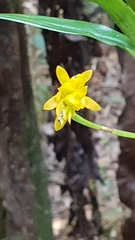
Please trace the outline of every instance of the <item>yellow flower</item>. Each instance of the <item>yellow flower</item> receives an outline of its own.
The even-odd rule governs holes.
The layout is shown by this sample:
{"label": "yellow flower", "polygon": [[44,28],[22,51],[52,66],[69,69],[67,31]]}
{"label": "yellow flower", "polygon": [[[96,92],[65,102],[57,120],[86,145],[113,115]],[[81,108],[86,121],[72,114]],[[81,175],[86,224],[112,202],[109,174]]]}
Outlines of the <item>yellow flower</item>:
{"label": "yellow flower", "polygon": [[65,123],[68,121],[69,125],[71,123],[71,119],[75,111],[79,111],[81,109],[85,108],[89,109],[93,111],[97,111],[101,109],[101,108],[95,101],[90,98],[86,96],[88,86],[85,86],[86,82],[91,78],[92,74],[92,70],[87,70],[80,74],[78,74],[70,78],[68,74],[65,69],[60,66],[57,66],[56,70],[56,74],[59,81],[61,85],[58,89],[58,93],[51,98],[44,104],[43,109],[46,110],[51,110],[56,108],[56,118],[54,124],[54,129],[57,131],[64,127]]}

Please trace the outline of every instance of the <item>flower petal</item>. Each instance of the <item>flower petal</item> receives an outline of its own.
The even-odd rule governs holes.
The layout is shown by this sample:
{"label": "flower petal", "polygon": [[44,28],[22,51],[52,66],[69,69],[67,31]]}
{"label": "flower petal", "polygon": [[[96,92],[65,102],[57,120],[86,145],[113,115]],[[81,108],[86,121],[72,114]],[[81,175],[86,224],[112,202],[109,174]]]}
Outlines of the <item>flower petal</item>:
{"label": "flower petal", "polygon": [[68,105],[73,109],[77,111],[80,109],[81,109],[82,103],[81,101],[84,96],[86,95],[87,91],[87,86],[85,86],[83,87],[79,89],[78,89],[72,93],[67,95],[64,100],[64,101],[67,105],[68,107]]}
{"label": "flower petal", "polygon": [[71,119],[75,111],[73,109],[69,109],[71,110],[68,112],[68,123],[71,124]]}
{"label": "flower petal", "polygon": [[70,79],[68,74],[65,69],[60,66],[57,66],[56,69],[56,74],[58,79],[62,86],[66,81],[67,83]]}
{"label": "flower petal", "polygon": [[74,90],[75,92],[75,87],[69,82],[64,83],[61,87],[58,88],[59,91],[62,95],[64,97],[73,92]]}
{"label": "flower petal", "polygon": [[85,86],[83,87],[82,87],[74,91],[75,92],[71,94],[75,97],[73,98],[75,98],[79,100],[80,100],[85,96],[87,92],[87,88],[89,87]]}
{"label": "flower petal", "polygon": [[57,104],[58,104],[56,100],[56,95],[51,98],[44,104],[43,109],[46,110],[51,110],[55,108],[56,108]]}
{"label": "flower petal", "polygon": [[85,83],[91,79],[92,75],[92,70],[87,70],[83,72],[82,75],[84,79],[84,81]]}
{"label": "flower petal", "polygon": [[64,105],[63,100],[62,100],[58,103],[57,104],[56,111],[56,115],[57,117],[61,115],[60,114],[63,109],[63,103]]}
{"label": "flower petal", "polygon": [[75,98],[73,94],[71,94],[67,95],[67,96],[64,101],[65,101],[66,104],[70,106],[74,109],[76,110],[80,107],[81,101]]}
{"label": "flower petal", "polygon": [[56,116],[56,118],[55,118],[54,127],[55,131],[58,131],[63,128],[66,123],[66,121],[63,121],[62,125],[61,123]]}
{"label": "flower petal", "polygon": [[88,97],[84,97],[82,100],[82,103],[83,107],[87,107],[86,108],[91,110],[94,111],[99,111],[101,108],[97,102],[96,102],[92,99]]}
{"label": "flower petal", "polygon": [[74,79],[74,83],[76,86],[76,88],[79,88],[84,86],[87,81],[89,81],[92,75],[92,70],[88,70],[86,71],[82,72],[84,73],[78,74],[76,75],[71,78],[72,82]]}
{"label": "flower petal", "polygon": [[56,96],[56,100],[57,102],[61,101],[62,96],[61,93],[62,92],[58,92],[55,96]]}

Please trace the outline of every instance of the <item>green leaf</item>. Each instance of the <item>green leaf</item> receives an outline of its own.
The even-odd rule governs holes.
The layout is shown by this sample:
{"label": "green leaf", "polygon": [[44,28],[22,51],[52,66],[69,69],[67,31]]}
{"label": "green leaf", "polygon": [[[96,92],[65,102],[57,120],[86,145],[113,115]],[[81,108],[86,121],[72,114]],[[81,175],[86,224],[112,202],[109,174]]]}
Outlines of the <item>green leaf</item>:
{"label": "green leaf", "polygon": [[[125,3],[124,1],[120,0],[87,0],[98,4],[109,14],[109,15],[112,19],[122,31],[132,42],[135,46],[135,13],[130,6]],[[129,0],[130,3],[134,3],[133,0]]]}
{"label": "green leaf", "polygon": [[126,0],[126,1],[131,8],[135,11],[135,0]]}
{"label": "green leaf", "polygon": [[66,19],[61,19],[52,17],[40,16],[29,15],[19,14],[0,14],[0,19],[9,20],[20,23],[27,24],[41,28],[68,34],[75,34],[93,38],[105,43],[113,46],[117,46],[127,51],[128,52],[135,58],[135,47],[129,39],[124,35],[110,28],[103,25],[96,24],[83,21]]}

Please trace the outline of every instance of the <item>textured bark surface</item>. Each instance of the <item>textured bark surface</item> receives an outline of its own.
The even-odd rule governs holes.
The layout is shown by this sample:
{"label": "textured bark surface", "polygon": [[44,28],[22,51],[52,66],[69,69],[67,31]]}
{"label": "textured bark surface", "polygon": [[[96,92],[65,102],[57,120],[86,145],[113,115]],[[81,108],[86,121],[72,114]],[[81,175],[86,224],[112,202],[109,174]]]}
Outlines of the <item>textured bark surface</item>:
{"label": "textured bark surface", "polygon": [[[82,191],[86,188],[91,193],[90,186],[90,179],[95,179],[99,177],[97,167],[94,161],[95,154],[91,133],[87,128],[73,122],[71,127],[67,125],[59,132],[57,132],[51,141],[53,141],[57,159],[60,162],[64,157],[66,161],[66,170],[67,179],[65,185],[61,188],[69,190],[73,200],[70,209],[69,225],[72,226],[72,230],[70,234],[77,238],[91,239],[91,240],[101,232],[101,226],[100,217],[97,200],[94,194],[89,195],[87,200]],[[59,65],[63,65],[71,76],[83,71],[87,64],[89,64],[92,54],[96,55],[100,55],[100,49],[96,41],[79,36],[73,36],[66,34],[60,34],[53,32],[43,30],[43,35],[45,40],[47,52],[47,58],[52,79],[52,83],[54,86],[54,92],[58,85],[58,81],[55,74],[56,66]],[[49,1],[39,0],[39,14],[60,17],[61,15],[65,18],[82,19],[80,20],[87,19],[83,12],[83,8],[82,1],[75,1],[77,0],[69,1],[70,0],[62,1],[59,0],[55,1]],[[93,220],[87,220],[84,209],[86,204],[90,204],[91,202],[93,206]],[[95,215],[98,218],[95,220]],[[84,114],[83,110],[81,114]]]}
{"label": "textured bark surface", "polygon": [[[33,214],[34,194],[33,187],[30,180],[29,175],[28,167],[27,165],[22,142],[24,126],[24,104],[21,75],[20,59],[19,46],[18,35],[16,25],[10,22],[0,21],[0,92],[0,189],[2,201],[2,204],[5,210],[6,218],[6,236],[19,236],[23,239],[35,239],[35,233],[33,219]],[[11,10],[9,7],[9,1],[5,0],[0,2],[0,12],[10,12]]]}
{"label": "textured bark surface", "polygon": [[[21,74],[22,86],[24,105],[25,125],[23,134],[24,152],[26,161],[29,163],[30,169],[30,176],[34,187],[35,199],[36,203],[34,206],[34,223],[36,227],[36,234],[35,239],[45,240],[44,239],[50,240],[54,240],[52,229],[52,219],[51,212],[50,201],[48,193],[48,188],[47,173],[43,156],[40,145],[40,137],[37,122],[33,95],[31,83],[31,79],[29,65],[27,45],[27,40],[26,33],[24,25],[17,24],[17,28],[19,43],[20,56]],[[16,13],[23,13],[22,5],[21,4],[22,0],[16,0],[18,1],[13,1],[13,5]]]}
{"label": "textured bark surface", "polygon": [[[0,238],[15,236],[19,236],[19,239],[29,240],[42,239],[52,240],[53,238],[51,222],[51,213],[48,195],[46,174],[44,161],[40,147],[40,140],[37,123],[32,92],[28,58],[27,51],[27,43],[25,29],[23,25],[19,25],[6,21],[0,21],[0,94],[0,191],[1,195],[0,202],[0,218],[1,222],[0,233]],[[9,5],[14,9],[16,13],[22,13],[21,0],[15,1],[4,1],[0,1],[0,12],[11,12]]]}
{"label": "textured bark surface", "polygon": [[[123,138],[119,138],[120,143],[121,153],[119,157],[119,166],[117,174],[118,187],[119,191],[120,198],[123,203],[131,209],[131,216],[128,220],[127,218],[123,227],[123,239],[126,240],[134,240],[135,238],[135,140]],[[122,51],[120,60],[122,67],[123,72],[122,81],[123,91],[125,98],[126,104],[122,114],[119,120],[120,128],[128,131],[135,132],[135,60],[125,52],[123,52]]]}

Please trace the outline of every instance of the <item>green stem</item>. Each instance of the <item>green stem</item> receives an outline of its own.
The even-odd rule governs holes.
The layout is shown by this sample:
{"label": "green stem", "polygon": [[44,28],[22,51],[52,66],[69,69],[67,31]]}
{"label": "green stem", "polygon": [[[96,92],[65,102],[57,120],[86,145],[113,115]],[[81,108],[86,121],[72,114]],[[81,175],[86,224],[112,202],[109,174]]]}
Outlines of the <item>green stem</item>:
{"label": "green stem", "polygon": [[111,133],[117,136],[122,137],[135,139],[135,133],[125,131],[119,130],[112,128],[111,128],[97,124],[96,124],[85,119],[79,115],[75,113],[74,114],[72,117],[72,118],[74,121],[79,123],[85,126],[96,130],[100,130]]}
{"label": "green stem", "polygon": [[117,135],[118,136],[126,138],[130,138],[135,139],[135,133],[124,131],[116,129],[115,128],[113,134]]}
{"label": "green stem", "polygon": [[101,130],[101,126],[97,124],[91,122],[85,119],[76,113],[74,113],[74,116],[73,114],[72,118],[74,121],[79,123],[87,127],[97,130]]}

